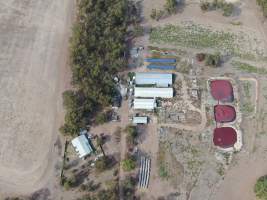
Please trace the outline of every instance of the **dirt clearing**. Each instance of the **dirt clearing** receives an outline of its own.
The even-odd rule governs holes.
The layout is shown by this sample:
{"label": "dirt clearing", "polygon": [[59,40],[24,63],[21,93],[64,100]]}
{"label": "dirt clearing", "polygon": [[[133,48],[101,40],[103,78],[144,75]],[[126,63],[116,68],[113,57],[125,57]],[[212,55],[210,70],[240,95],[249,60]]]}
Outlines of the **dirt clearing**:
{"label": "dirt clearing", "polygon": [[27,0],[9,0],[11,1],[0,0],[0,42],[1,46],[0,61],[0,134],[0,194],[25,194],[30,193],[44,186],[51,177],[54,169],[54,162],[58,155],[55,151],[54,144],[56,140],[59,125],[58,114],[61,109],[61,93],[64,86],[62,79],[65,75],[63,70],[66,64],[68,39],[74,4],[72,0],[45,0],[47,1],[37,0],[33,1]]}

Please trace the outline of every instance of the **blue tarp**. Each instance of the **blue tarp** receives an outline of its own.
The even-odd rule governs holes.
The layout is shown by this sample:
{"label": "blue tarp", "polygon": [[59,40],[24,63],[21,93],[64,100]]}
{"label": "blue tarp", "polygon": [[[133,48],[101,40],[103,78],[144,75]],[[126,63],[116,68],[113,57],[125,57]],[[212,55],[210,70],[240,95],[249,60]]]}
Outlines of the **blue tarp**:
{"label": "blue tarp", "polygon": [[176,68],[176,66],[170,65],[147,65],[147,68],[149,69],[153,69],[168,70],[175,70]]}
{"label": "blue tarp", "polygon": [[146,57],[145,62],[156,63],[175,63],[176,61],[176,59],[170,58],[147,58]]}

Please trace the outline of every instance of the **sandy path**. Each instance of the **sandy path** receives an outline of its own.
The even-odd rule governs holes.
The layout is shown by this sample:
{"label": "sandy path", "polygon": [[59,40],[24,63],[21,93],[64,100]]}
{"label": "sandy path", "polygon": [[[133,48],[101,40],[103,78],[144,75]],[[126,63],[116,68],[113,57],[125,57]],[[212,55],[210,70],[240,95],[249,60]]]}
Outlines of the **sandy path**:
{"label": "sandy path", "polygon": [[67,30],[69,30],[69,19],[70,11],[73,7],[73,1],[69,0],[37,0],[33,1],[27,0],[0,0],[0,42],[1,46],[0,61],[0,134],[1,138],[0,143],[0,193],[29,193],[43,186],[51,176],[54,167],[53,162],[56,157],[53,144],[57,135],[58,126],[56,117],[59,110],[59,99],[60,93],[59,88],[60,76],[60,67],[63,63],[61,59],[66,57],[61,55],[67,50],[62,49],[66,42]]}

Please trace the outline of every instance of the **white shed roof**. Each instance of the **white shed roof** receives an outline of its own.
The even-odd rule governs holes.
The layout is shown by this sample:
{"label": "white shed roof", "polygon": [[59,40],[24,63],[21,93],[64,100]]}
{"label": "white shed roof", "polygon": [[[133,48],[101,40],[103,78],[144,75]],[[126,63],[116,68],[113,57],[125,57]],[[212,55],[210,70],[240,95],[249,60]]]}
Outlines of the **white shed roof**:
{"label": "white shed roof", "polygon": [[87,139],[85,135],[81,135],[77,137],[72,140],[71,142],[79,156],[81,158],[91,153],[93,150],[90,144],[89,145],[89,140]]}
{"label": "white shed roof", "polygon": [[172,85],[172,74],[170,73],[164,73],[150,72],[146,72],[140,73],[142,72],[137,72],[135,76],[135,83],[138,85],[149,85],[154,84],[158,86],[156,87],[167,87],[171,85]]}
{"label": "white shed roof", "polygon": [[173,88],[156,88],[140,87],[135,87],[135,97],[156,98],[156,97],[165,98],[172,98],[173,96]]}
{"label": "white shed roof", "polygon": [[146,117],[134,117],[133,120],[133,124],[147,124],[148,122],[148,118]]}
{"label": "white shed roof", "polygon": [[156,109],[156,103],[155,99],[141,99],[135,98],[134,101],[134,109],[138,109],[153,110],[155,107]]}

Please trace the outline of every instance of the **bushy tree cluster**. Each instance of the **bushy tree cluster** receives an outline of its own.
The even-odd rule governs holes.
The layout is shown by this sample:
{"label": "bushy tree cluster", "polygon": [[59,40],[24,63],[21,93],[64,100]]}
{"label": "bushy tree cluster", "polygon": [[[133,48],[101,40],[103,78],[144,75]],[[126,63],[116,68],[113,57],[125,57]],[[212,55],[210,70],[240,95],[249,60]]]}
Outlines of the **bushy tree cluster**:
{"label": "bushy tree cluster", "polygon": [[206,54],[205,57],[205,64],[208,66],[215,67],[219,67],[221,63],[221,57],[220,53],[217,53],[213,54]]}
{"label": "bushy tree cluster", "polygon": [[127,158],[122,161],[122,166],[124,171],[130,171],[135,169],[136,167],[136,159],[132,156],[127,156]]}
{"label": "bushy tree cluster", "polygon": [[73,32],[70,42],[72,79],[72,83],[74,87],[74,91],[66,91],[63,95],[64,105],[66,109],[65,124],[61,127],[60,131],[66,134],[73,135],[77,134],[80,129],[90,123],[96,112],[109,105],[115,93],[113,77],[116,73],[124,67],[126,63],[124,57],[126,49],[125,43],[127,32],[127,26],[132,19],[128,13],[129,9],[127,0],[81,0],[78,4],[77,20],[73,28]]}
{"label": "bushy tree cluster", "polygon": [[267,176],[263,176],[259,178],[256,183],[254,187],[254,191],[256,195],[259,200],[267,200]]}
{"label": "bushy tree cluster", "polygon": [[168,14],[175,14],[176,13],[177,5],[177,0],[166,0],[165,7],[166,10]]}
{"label": "bushy tree cluster", "polygon": [[82,197],[83,198],[79,198],[76,200],[119,200],[119,186],[118,181],[115,181],[106,188],[108,189],[103,189],[99,190],[96,194],[88,194]]}
{"label": "bushy tree cluster", "polygon": [[125,199],[130,200],[136,199],[135,198],[134,196],[136,183],[137,183],[135,178],[130,176],[129,176],[124,179],[126,180],[123,180],[122,185],[123,194]]}
{"label": "bushy tree cluster", "polygon": [[257,0],[257,4],[262,8],[263,14],[266,18],[267,16],[267,0]]}
{"label": "bushy tree cluster", "polygon": [[223,15],[226,16],[231,16],[234,10],[234,5],[232,3],[228,3],[223,0],[213,0],[212,2],[206,1],[202,1],[200,5],[201,9],[204,11],[216,10],[218,9],[223,11]]}

